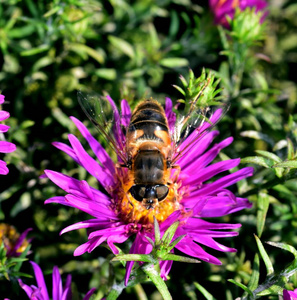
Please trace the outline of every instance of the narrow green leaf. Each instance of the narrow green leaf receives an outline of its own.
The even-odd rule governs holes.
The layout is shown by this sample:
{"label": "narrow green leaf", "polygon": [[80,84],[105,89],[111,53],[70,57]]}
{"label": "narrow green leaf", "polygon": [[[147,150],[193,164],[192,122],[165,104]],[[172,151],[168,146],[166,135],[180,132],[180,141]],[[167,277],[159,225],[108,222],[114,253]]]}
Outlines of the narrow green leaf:
{"label": "narrow green leaf", "polygon": [[288,145],[288,149],[287,158],[289,160],[293,160],[295,156],[294,150],[294,146],[291,140],[292,139],[287,138]]}
{"label": "narrow green leaf", "polygon": [[123,255],[118,255],[114,257],[111,261],[138,261],[152,263],[153,261],[149,255],[141,254],[125,254]]}
{"label": "narrow green leaf", "polygon": [[100,68],[95,71],[95,75],[96,75],[101,78],[103,78],[107,80],[115,80],[117,75],[116,70],[111,68]]}
{"label": "narrow green leaf", "polygon": [[169,58],[164,58],[159,61],[159,64],[165,67],[171,68],[184,67],[189,65],[189,61],[187,59],[183,58],[176,57],[173,57]]}
{"label": "narrow green leaf", "polygon": [[119,38],[115,36],[110,35],[108,38],[111,44],[115,47],[120,51],[128,56],[132,59],[133,59],[135,55],[134,50],[131,44],[126,41],[123,39]]}
{"label": "narrow green leaf", "polygon": [[193,258],[177,255],[169,253],[165,255],[162,260],[169,260],[181,262],[190,263],[202,263],[198,260]]}
{"label": "narrow green leaf", "polygon": [[169,245],[179,225],[179,221],[178,221],[174,223],[165,231],[161,240],[161,241],[165,243],[163,244]]}
{"label": "narrow green leaf", "polygon": [[272,160],[277,163],[281,162],[282,161],[280,157],[279,157],[275,154],[271,152],[260,150],[255,150],[256,153],[261,155]]}
{"label": "narrow green leaf", "polygon": [[297,160],[289,160],[282,162],[274,165],[273,168],[297,168]]}
{"label": "narrow green leaf", "polygon": [[297,259],[297,250],[292,246],[285,243],[271,242],[265,242],[268,244],[285,250],[288,251],[294,255],[295,259]]}
{"label": "narrow green leaf", "polygon": [[158,245],[160,244],[161,235],[159,225],[157,220],[154,216],[154,226],[155,240],[155,244]]}
{"label": "narrow green leaf", "polygon": [[38,47],[23,51],[19,54],[22,56],[29,56],[41,53],[49,50],[51,46],[43,44],[45,45],[42,45]]}
{"label": "narrow green leaf", "polygon": [[257,200],[257,233],[259,237],[261,237],[264,227],[266,219],[266,217],[269,205],[269,197],[266,193],[262,192],[261,191],[258,195]]}
{"label": "narrow green leaf", "polygon": [[181,75],[180,74],[179,78],[181,81],[185,89],[188,87],[188,83],[185,78]]}
{"label": "narrow green leaf", "polygon": [[68,44],[67,45],[68,49],[74,52],[78,53],[82,52],[82,53],[86,54],[96,60],[98,63],[103,64],[105,60],[103,53],[104,52],[99,52],[99,51],[92,48],[84,44],[76,43],[70,43]]}
{"label": "narrow green leaf", "polygon": [[215,300],[215,298],[203,287],[198,283],[196,282],[194,282],[195,287],[200,291],[207,300]]}
{"label": "narrow green leaf", "polygon": [[253,294],[251,290],[246,286],[241,283],[238,282],[232,279],[228,279],[228,281],[236,285],[241,288],[251,296],[253,296]]}
{"label": "narrow green leaf", "polygon": [[178,90],[183,96],[186,96],[186,94],[182,88],[176,85],[171,85]]}
{"label": "narrow green leaf", "polygon": [[47,18],[58,12],[62,7],[61,6],[57,6],[51,9],[42,16],[46,18]]}
{"label": "narrow green leaf", "polygon": [[177,238],[169,245],[168,250],[169,251],[175,247],[186,235],[187,234],[180,236]]}
{"label": "narrow green leaf", "polygon": [[250,280],[248,284],[248,288],[252,291],[253,291],[258,287],[260,274],[260,261],[258,253],[257,255],[256,253],[253,264],[253,269],[252,274]]}
{"label": "narrow green leaf", "polygon": [[249,156],[251,157],[246,157],[241,159],[241,163],[253,163],[262,166],[266,168],[271,168],[273,165],[273,161],[272,161],[269,159],[259,156]]}
{"label": "narrow green leaf", "polygon": [[274,141],[267,135],[260,132],[255,131],[251,130],[247,131],[244,131],[240,133],[241,136],[246,137],[252,138],[258,140],[262,140],[266,142],[270,145],[272,146],[274,145]]}
{"label": "narrow green leaf", "polygon": [[269,258],[269,257],[262,243],[259,238],[255,235],[254,235],[256,240],[259,251],[262,258],[264,262],[266,267],[267,273],[268,276],[274,273],[273,265]]}

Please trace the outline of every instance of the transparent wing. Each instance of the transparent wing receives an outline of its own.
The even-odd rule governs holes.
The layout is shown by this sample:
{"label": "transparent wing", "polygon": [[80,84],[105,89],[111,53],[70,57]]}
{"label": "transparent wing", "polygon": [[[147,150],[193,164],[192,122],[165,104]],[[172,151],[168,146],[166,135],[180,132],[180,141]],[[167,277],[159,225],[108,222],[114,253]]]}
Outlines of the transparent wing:
{"label": "transparent wing", "polygon": [[196,107],[190,108],[190,111],[185,115],[179,115],[176,122],[175,127],[173,139],[174,143],[172,159],[170,164],[174,165],[179,158],[182,157],[201,136],[212,130],[215,125],[221,120],[228,110],[230,105],[226,103],[216,103],[216,105],[204,107]]}
{"label": "transparent wing", "polygon": [[78,91],[77,95],[79,103],[83,110],[87,116],[95,126],[100,133],[107,141],[109,145],[118,156],[122,160],[124,164],[127,164],[127,158],[124,151],[124,142],[119,132],[120,130],[120,124],[119,120],[116,120],[115,115],[116,114],[115,109],[110,102],[106,99],[94,93],[89,94],[85,94],[80,91]]}

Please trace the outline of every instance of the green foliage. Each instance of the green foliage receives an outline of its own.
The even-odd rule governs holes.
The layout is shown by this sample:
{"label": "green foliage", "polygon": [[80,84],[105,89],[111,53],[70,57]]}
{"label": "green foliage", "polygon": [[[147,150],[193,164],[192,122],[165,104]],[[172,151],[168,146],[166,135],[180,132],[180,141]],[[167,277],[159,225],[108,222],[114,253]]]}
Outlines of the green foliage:
{"label": "green foliage", "polygon": [[[252,209],[224,217],[222,222],[241,223],[240,238],[230,241],[238,253],[214,253],[222,262],[222,266],[174,262],[170,277],[166,284],[174,299],[200,299],[201,293],[205,299],[278,299],[284,288],[292,290],[297,287],[296,263],[297,191],[297,116],[296,112],[297,90],[295,69],[297,62],[296,33],[296,4],[292,1],[270,2],[268,19],[264,25],[259,25],[260,14],[255,17],[254,10],[238,11],[228,30],[215,26],[206,2],[197,5],[189,1],[107,1],[85,0],[21,1],[7,0],[0,3],[0,89],[6,97],[3,107],[11,116],[6,123],[11,126],[9,132],[0,137],[17,144],[17,151],[3,155],[11,173],[1,177],[0,196],[0,219],[17,227],[20,232],[29,227],[35,229],[29,234],[33,239],[29,259],[38,262],[47,274],[57,264],[63,272],[71,273],[80,295],[92,287],[97,287],[96,300],[105,297],[111,291],[107,299],[115,299],[120,295],[134,299],[156,299],[160,297],[147,283],[147,276],[140,267],[133,274],[137,280],[125,287],[123,263],[128,260],[129,242],[120,251],[121,262],[109,263],[113,256],[102,247],[87,255],[73,258],[73,249],[86,241],[87,234],[84,229],[59,237],[59,233],[64,227],[89,217],[74,209],[58,206],[43,206],[44,200],[62,194],[59,189],[40,176],[49,168],[88,182],[92,186],[99,188],[98,183],[68,157],[51,146],[54,141],[66,142],[68,132],[80,136],[68,116],[73,115],[84,121],[96,138],[97,133],[87,121],[76,100],[77,90],[110,95],[118,103],[124,97],[133,108],[138,100],[152,96],[162,102],[168,95],[176,103],[187,105],[196,100],[200,110],[209,105],[219,105],[226,102],[230,103],[229,111],[219,124],[220,139],[232,135],[235,141],[219,155],[221,159],[241,157],[242,166],[249,165],[255,168],[253,177],[238,183],[233,190],[240,197],[248,197],[254,204]],[[14,292],[17,278],[26,276],[31,270],[23,255],[19,258],[7,258],[3,245],[0,251],[1,271],[0,294],[11,299],[18,299]],[[172,242],[169,235],[152,243],[157,250],[153,254],[155,263],[158,258],[182,260],[181,256],[168,253]],[[106,141],[97,136],[101,143],[106,147]],[[264,247],[261,240],[273,246]],[[20,290],[19,300],[25,298]],[[157,277],[151,279],[162,284]],[[252,238],[256,231],[258,238]],[[262,268],[263,261],[266,271]]]}

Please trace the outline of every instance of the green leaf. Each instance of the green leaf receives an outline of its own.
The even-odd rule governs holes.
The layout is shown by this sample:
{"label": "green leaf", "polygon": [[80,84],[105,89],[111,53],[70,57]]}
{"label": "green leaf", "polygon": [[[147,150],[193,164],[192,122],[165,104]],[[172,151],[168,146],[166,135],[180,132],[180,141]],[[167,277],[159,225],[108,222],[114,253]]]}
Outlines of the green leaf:
{"label": "green leaf", "polygon": [[120,51],[128,56],[132,59],[134,58],[135,54],[134,50],[131,44],[124,40],[120,38],[113,36],[109,35],[108,38],[111,44]]}
{"label": "green leaf", "polygon": [[84,44],[76,43],[70,43],[68,44],[67,45],[68,49],[79,54],[81,53],[86,54],[96,60],[98,63],[103,64],[105,60],[103,53],[104,52],[99,52],[99,51],[92,48]]}
{"label": "green leaf", "polygon": [[184,67],[189,65],[189,63],[187,59],[183,58],[176,57],[172,57],[170,58],[164,58],[159,61],[160,65],[165,66],[163,67],[173,68]]}
{"label": "green leaf", "polygon": [[251,296],[253,296],[253,294],[251,290],[246,286],[241,283],[238,282],[232,279],[228,279],[228,281],[236,285],[241,288]]}
{"label": "green leaf", "polygon": [[117,73],[115,69],[109,68],[111,69],[107,68],[100,68],[95,71],[95,75],[96,75],[101,78],[103,78],[107,80],[115,80],[117,75]]}
{"label": "green leaf", "polygon": [[195,287],[200,291],[207,300],[215,300],[215,298],[203,287],[198,283],[196,282],[194,282]]}
{"label": "green leaf", "polygon": [[274,165],[273,168],[297,168],[297,160],[289,160],[282,162]]}
{"label": "green leaf", "polygon": [[273,274],[274,272],[273,265],[269,258],[269,257],[262,243],[259,238],[255,235],[254,235],[256,240],[259,251],[262,258],[264,262],[266,267],[267,273],[268,276]]}
{"label": "green leaf", "polygon": [[253,163],[262,166],[266,168],[271,168],[273,165],[273,161],[269,159],[259,156],[249,156],[251,157],[246,157],[240,160],[242,161],[239,162],[244,163]]}
{"label": "green leaf", "polygon": [[50,49],[50,45],[43,44],[38,47],[23,51],[19,54],[22,56],[30,56],[38,54],[49,50]]}
{"label": "green leaf", "polygon": [[177,255],[169,253],[165,255],[162,259],[163,260],[169,260],[181,262],[190,263],[200,263],[202,262],[198,260],[193,258]]}
{"label": "green leaf", "polygon": [[255,152],[269,159],[270,159],[275,162],[278,163],[282,161],[280,157],[279,157],[273,153],[267,151],[259,150],[255,150]]}
{"label": "green leaf", "polygon": [[253,268],[252,274],[250,280],[248,284],[248,288],[252,291],[256,289],[258,287],[260,274],[260,261],[259,256],[260,255],[256,254],[254,259]]}
{"label": "green leaf", "polygon": [[122,255],[118,255],[114,257],[111,261],[137,261],[153,263],[153,261],[149,255],[141,254],[124,254]]}
{"label": "green leaf", "polygon": [[267,135],[256,131],[250,130],[248,131],[244,131],[240,133],[241,136],[246,137],[252,138],[258,140],[262,140],[268,143],[268,144],[272,146],[274,145],[274,141]]}
{"label": "green leaf", "polygon": [[269,205],[269,196],[265,193],[264,192],[260,192],[258,195],[257,202],[257,233],[259,237],[261,237],[264,227],[267,213]]}

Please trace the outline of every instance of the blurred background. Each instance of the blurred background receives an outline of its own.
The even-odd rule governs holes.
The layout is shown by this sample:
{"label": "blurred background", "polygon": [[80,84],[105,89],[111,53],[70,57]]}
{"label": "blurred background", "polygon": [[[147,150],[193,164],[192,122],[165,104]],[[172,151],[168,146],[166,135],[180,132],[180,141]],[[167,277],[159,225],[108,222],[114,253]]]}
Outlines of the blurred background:
{"label": "blurred background", "polygon": [[[295,159],[297,129],[296,125],[297,5],[295,1],[270,0],[264,40],[250,48],[245,63],[239,92],[232,93],[233,85],[228,85],[227,78],[232,76],[226,55],[222,54],[223,46],[219,31],[209,7],[208,1],[157,1],[143,0],[135,1],[55,0],[51,1],[17,0],[0,0],[0,89],[6,101],[2,107],[12,115],[6,123],[12,127],[4,137],[17,145],[17,150],[4,156],[10,170],[9,174],[0,178],[0,221],[14,225],[20,233],[31,226],[31,253],[28,258],[39,263],[45,273],[50,273],[55,264],[65,273],[71,273],[78,292],[83,294],[92,287],[98,288],[98,298],[106,294],[113,280],[122,280],[125,270],[120,264],[108,262],[113,256],[109,250],[103,247],[96,248],[92,253],[73,258],[73,251],[80,244],[86,242],[87,236],[84,230],[74,231],[59,237],[59,232],[68,225],[90,217],[81,212],[71,208],[52,204],[44,206],[44,200],[64,193],[47,180],[40,177],[45,169],[51,169],[81,179],[88,180],[91,185],[98,188],[97,182],[63,153],[50,144],[55,141],[67,142],[68,132],[81,137],[68,116],[74,116],[83,121],[97,138],[106,145],[80,108],[76,95],[78,90],[109,94],[118,105],[121,99],[126,99],[133,108],[138,100],[151,96],[163,103],[168,96],[175,102],[182,96],[172,85],[180,85],[179,75],[187,76],[190,67],[198,77],[203,68],[214,70],[222,78],[221,85],[225,99],[231,103],[231,108],[220,124],[220,135],[217,142],[230,135],[234,137],[234,143],[225,150],[220,159],[255,156],[255,150],[271,151],[284,160],[288,158]],[[223,266],[215,266],[205,263],[197,265],[173,264],[168,285],[174,299],[204,299],[194,285],[194,280],[211,292],[216,299],[234,299],[243,293],[239,287],[227,281],[230,277],[245,284],[249,282],[254,254],[257,250],[253,235],[256,231],[256,204],[253,209],[225,217],[224,221],[243,223],[239,237],[222,241],[226,245],[237,248],[239,252],[226,254],[209,251],[223,262]],[[297,244],[296,232],[297,222],[297,186],[294,174],[282,180],[264,164],[260,165],[251,164],[255,167],[255,177],[232,188],[235,192],[256,202],[260,190],[268,195],[270,204],[262,239]],[[144,291],[148,298],[156,300],[161,297],[151,283],[126,290],[120,299],[147,299],[139,297]],[[24,299],[24,292],[18,289],[14,279],[8,281],[2,278],[0,282],[0,294],[11,299]],[[277,271],[293,258],[271,246],[268,251]],[[22,272],[33,274],[29,264],[23,263]],[[129,251],[128,242],[124,250]]]}

